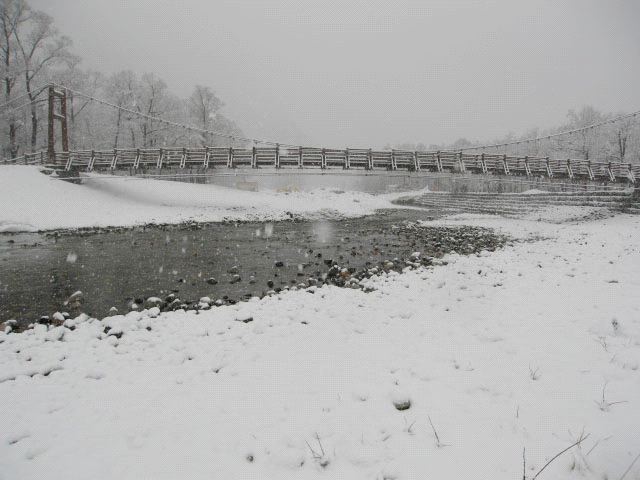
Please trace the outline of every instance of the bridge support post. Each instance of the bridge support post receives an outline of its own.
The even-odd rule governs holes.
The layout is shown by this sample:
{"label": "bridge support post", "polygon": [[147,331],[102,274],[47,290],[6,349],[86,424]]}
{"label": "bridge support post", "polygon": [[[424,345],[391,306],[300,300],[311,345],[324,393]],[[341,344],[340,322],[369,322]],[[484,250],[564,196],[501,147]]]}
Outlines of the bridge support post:
{"label": "bridge support post", "polygon": [[567,173],[569,179],[573,179],[574,175],[570,159],[567,159],[566,165]]}
{"label": "bridge support post", "polygon": [[299,168],[303,168],[303,153],[302,146],[301,146],[299,147],[298,148],[298,166]]}
{"label": "bridge support post", "polygon": [[414,151],[413,154],[414,168],[416,172],[420,171],[421,169],[421,168],[417,151]]}
{"label": "bridge support post", "polygon": [[[47,148],[48,158],[51,163],[55,163],[55,120],[61,121],[61,140],[63,153],[69,151],[68,131],[67,118],[67,98],[66,91],[58,92],[52,84],[48,90],[48,127]],[[56,100],[60,100],[60,113],[55,112]]]}
{"label": "bridge support post", "polygon": [[159,151],[157,162],[157,168],[160,169],[161,169],[163,165],[163,161],[164,153],[162,148],[160,148]]}
{"label": "bridge support post", "polygon": [[458,161],[461,173],[465,173],[466,171],[466,167],[463,159],[463,155],[462,152],[458,152],[457,157],[458,157]]}
{"label": "bridge support post", "polygon": [[275,168],[278,169],[280,168],[280,145],[278,144],[276,144],[275,153]]}
{"label": "bridge support post", "polygon": [[529,163],[529,160],[528,156],[525,156],[524,158],[525,172],[527,177],[529,177],[532,175],[531,170]]}
{"label": "bridge support post", "polygon": [[345,151],[345,169],[347,169],[347,171],[350,167],[350,154],[349,149],[348,147]]}
{"label": "bridge support post", "polygon": [[256,148],[255,144],[252,148],[251,169],[252,168],[257,168],[257,155]]}
{"label": "bridge support post", "polygon": [[187,155],[187,149],[185,148],[183,148],[183,152],[182,152],[180,164],[179,168],[182,169],[184,169],[186,165]]}
{"label": "bridge support post", "polygon": [[551,178],[553,177],[553,172],[550,163],[549,157],[546,157],[545,160],[546,169],[548,177]]}
{"label": "bridge support post", "polygon": [[485,155],[483,152],[480,157],[482,171],[484,175],[488,173],[487,165],[486,167]]}
{"label": "bridge support post", "polygon": [[[115,170],[117,166],[118,158],[118,150],[116,149],[114,149],[111,165],[110,166],[111,170]],[[137,158],[138,164],[139,162],[139,152]]]}
{"label": "bridge support post", "polygon": [[373,170],[373,158],[372,149],[368,149],[367,156],[367,163],[368,161],[367,169],[369,170]]}
{"label": "bridge support post", "polygon": [[593,170],[591,166],[591,162],[589,159],[587,162],[587,167],[586,165],[588,175],[590,180],[592,181],[595,180],[595,176],[593,172]]}
{"label": "bridge support post", "polygon": [[507,155],[505,154],[504,153],[502,160],[504,172],[506,175],[510,175],[510,172],[507,159]]}

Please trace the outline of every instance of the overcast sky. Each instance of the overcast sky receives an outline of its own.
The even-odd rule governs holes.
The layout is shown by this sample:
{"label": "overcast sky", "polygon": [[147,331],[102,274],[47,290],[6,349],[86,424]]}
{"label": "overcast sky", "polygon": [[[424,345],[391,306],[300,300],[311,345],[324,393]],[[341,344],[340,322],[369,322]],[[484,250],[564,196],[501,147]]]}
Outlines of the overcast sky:
{"label": "overcast sky", "polygon": [[486,140],[511,132],[520,133],[533,126],[554,126],[565,120],[567,110],[589,104],[606,111],[629,111],[640,108],[640,0],[501,1],[303,0],[180,0],[28,0],[31,5],[52,15],[61,31],[74,39],[74,51],[83,58],[85,67],[110,72],[124,69],[158,73],[175,93],[186,97],[197,83],[211,86],[226,103],[225,113],[237,121],[247,134],[285,142],[303,141],[330,146],[378,146],[408,142],[442,143],[461,137]]}

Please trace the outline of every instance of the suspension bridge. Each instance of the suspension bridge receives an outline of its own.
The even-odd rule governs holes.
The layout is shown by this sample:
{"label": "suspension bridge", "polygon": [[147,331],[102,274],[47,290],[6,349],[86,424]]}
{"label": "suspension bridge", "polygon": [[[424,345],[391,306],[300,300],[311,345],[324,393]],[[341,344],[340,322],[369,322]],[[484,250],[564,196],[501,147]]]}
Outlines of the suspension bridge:
{"label": "suspension bridge", "polygon": [[[3,160],[5,164],[40,164],[66,172],[117,172],[134,175],[152,173],[156,176],[173,176],[178,172],[188,175],[207,175],[226,170],[231,171],[268,169],[275,173],[289,171],[308,173],[313,170],[324,173],[357,172],[364,174],[387,174],[391,172],[422,173],[439,172],[493,176],[512,176],[553,179],[557,178],[597,183],[625,183],[637,185],[640,174],[640,163],[578,158],[554,158],[544,156],[495,153],[501,148],[522,144],[566,137],[595,129],[604,125],[635,118],[640,112],[636,112],[584,127],[540,137],[499,144],[474,146],[460,149],[435,151],[379,150],[368,148],[347,148],[343,149],[299,146],[237,136],[174,122],[126,108],[60,85],[51,84],[42,88],[40,92],[48,92],[48,136],[46,149]],[[74,150],[69,148],[67,103],[69,93],[124,112],[193,132],[216,135],[240,143],[242,147],[218,146],[143,148],[123,148],[87,150]],[[60,141],[56,142],[56,122],[60,122]],[[55,149],[58,142],[62,149]]]}

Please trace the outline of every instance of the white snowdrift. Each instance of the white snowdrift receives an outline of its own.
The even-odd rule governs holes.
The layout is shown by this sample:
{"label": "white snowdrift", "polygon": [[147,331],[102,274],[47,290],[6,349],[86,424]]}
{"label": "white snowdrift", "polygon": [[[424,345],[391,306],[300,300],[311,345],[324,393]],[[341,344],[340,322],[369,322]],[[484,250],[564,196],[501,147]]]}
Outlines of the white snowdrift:
{"label": "white snowdrift", "polygon": [[[619,479],[638,452],[640,393],[640,251],[640,217],[620,216],[596,222],[560,225],[468,215],[445,222],[494,226],[519,237],[548,239],[518,243],[496,252],[469,257],[450,255],[446,266],[373,279],[374,293],[328,287],[313,292],[299,291],[200,313],[148,311],[80,323],[74,332],[41,326],[24,334],[0,334],[0,405],[0,479],[25,479],[172,479],[289,478],[312,479],[521,479],[524,447],[529,480],[557,453],[575,442],[583,432],[589,438],[551,463],[539,479]],[[411,401],[410,408],[399,412],[393,404]],[[626,478],[638,478],[640,467],[637,463]]]}
{"label": "white snowdrift", "polygon": [[214,185],[190,184],[177,182],[126,177],[106,177],[95,175],[80,186],[41,174],[36,166],[1,166],[0,171],[0,232],[31,231],[87,227],[124,226],[153,223],[178,223],[187,221],[212,222],[227,220],[283,219],[290,218],[287,212],[297,216],[313,217],[330,215],[359,216],[373,213],[376,209],[392,207],[390,201],[402,194],[373,195],[353,192],[339,193],[323,189],[307,192],[278,193],[274,192],[249,192]]}

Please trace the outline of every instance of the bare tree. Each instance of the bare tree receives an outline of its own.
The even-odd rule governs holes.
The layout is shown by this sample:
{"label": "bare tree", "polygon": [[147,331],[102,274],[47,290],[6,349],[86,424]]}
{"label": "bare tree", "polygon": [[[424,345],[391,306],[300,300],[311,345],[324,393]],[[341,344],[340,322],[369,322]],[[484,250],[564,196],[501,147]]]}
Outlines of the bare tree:
{"label": "bare tree", "polygon": [[628,118],[617,122],[613,125],[609,134],[609,138],[613,157],[620,162],[624,162],[628,152],[635,119],[631,118]]}
{"label": "bare tree", "polygon": [[135,101],[135,91],[137,88],[137,79],[135,75],[132,71],[121,71],[111,76],[107,81],[106,91],[107,95],[114,103],[118,107],[116,111],[115,133],[114,135],[113,148],[118,148],[120,137],[123,127],[123,122],[126,118],[121,108],[133,108]]}
{"label": "bare tree", "polygon": [[[135,105],[137,111],[149,117],[160,117],[166,112],[167,90],[167,84],[155,75],[150,73],[142,74],[142,76],[136,91],[136,98]],[[154,122],[151,118],[140,117],[139,126],[142,137],[142,143],[144,147],[151,147],[156,146],[159,142],[158,134],[164,129],[166,129],[166,125],[158,122]]]}
{"label": "bare tree", "polygon": [[[197,85],[194,90],[188,101],[189,112],[191,116],[195,121],[197,126],[204,130],[208,130],[212,129],[212,124],[215,122],[217,113],[222,107],[223,103],[209,87]],[[207,134],[203,132],[201,141],[204,146],[210,138],[207,138]]]}
{"label": "bare tree", "polygon": [[37,144],[38,120],[36,97],[39,92],[34,91],[33,81],[47,68],[57,62],[72,62],[74,58],[68,50],[72,42],[68,37],[60,35],[53,23],[53,18],[43,12],[33,11],[26,29],[22,31],[18,28],[13,33],[21,53],[24,69],[25,88],[31,104],[31,149],[35,151]]}
{"label": "bare tree", "polygon": [[[5,102],[9,102],[15,85],[19,75],[19,68],[18,63],[17,50],[14,37],[16,32],[29,18],[31,13],[29,8],[24,0],[0,0],[0,55],[2,78],[4,85],[4,94]],[[8,137],[9,143],[8,152],[11,157],[17,156],[18,150],[18,146],[16,141],[17,129],[15,114],[12,110],[8,112]]]}
{"label": "bare tree", "polygon": [[[239,126],[233,121],[218,112],[212,126],[212,130],[237,137],[242,137],[243,133]],[[225,145],[231,146],[246,147],[245,141],[232,139],[232,138],[213,135],[215,142]]]}
{"label": "bare tree", "polygon": [[[596,152],[596,145],[598,133],[594,128],[588,128],[571,134],[563,141],[563,146],[571,153],[575,154],[580,158],[587,160],[591,159]],[[561,130],[570,130],[583,128],[601,122],[605,120],[605,116],[600,112],[591,106],[584,106],[579,111],[571,110],[568,112],[569,123],[561,128]]]}

